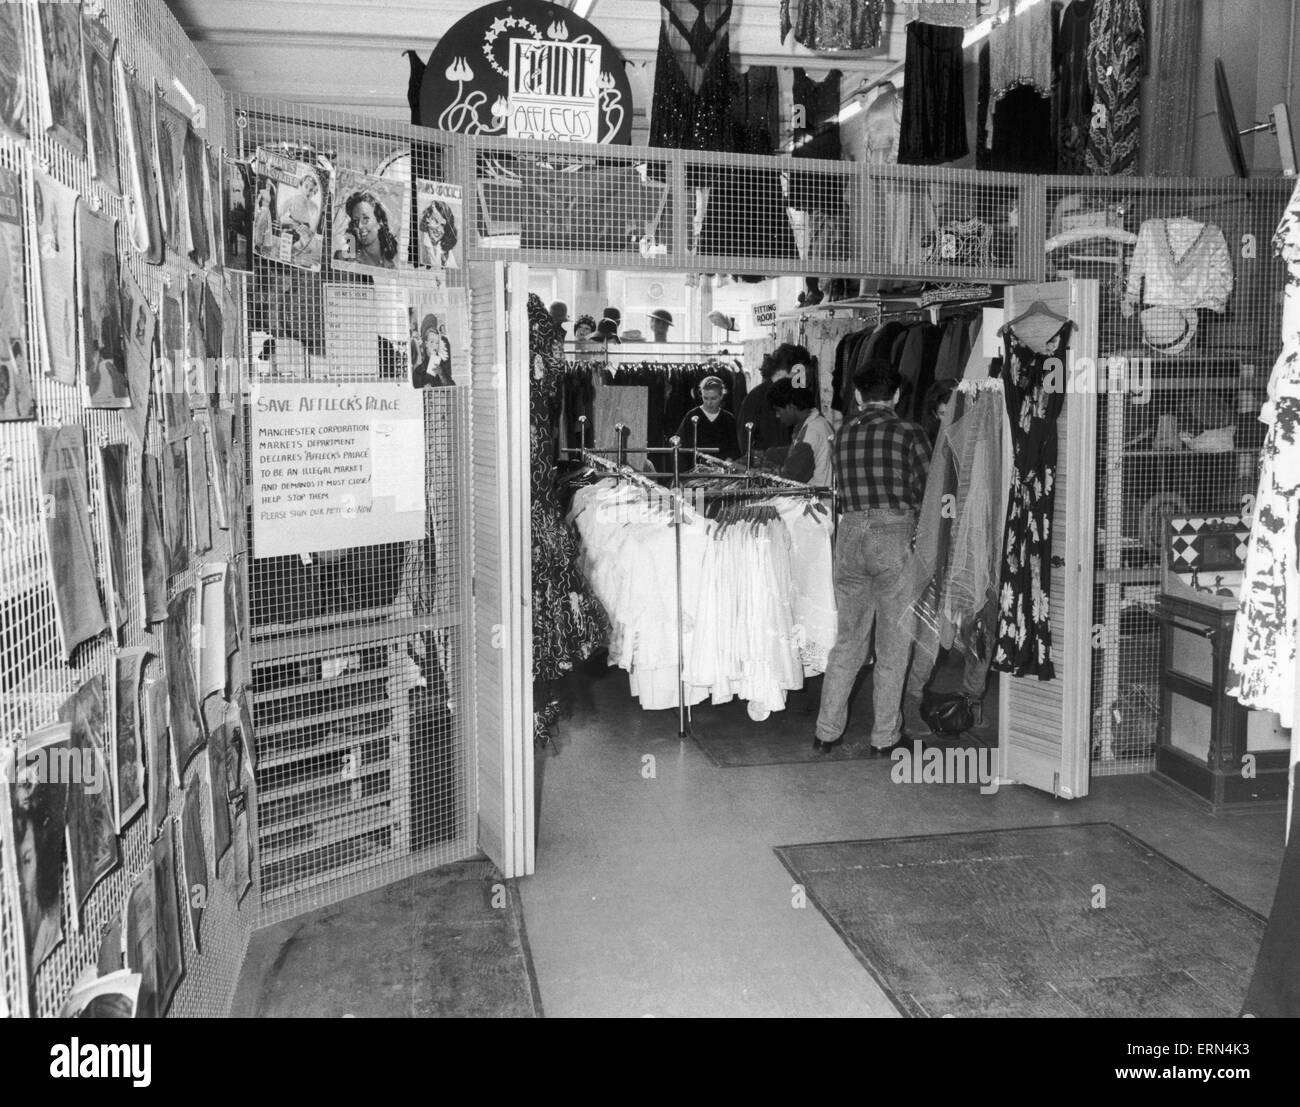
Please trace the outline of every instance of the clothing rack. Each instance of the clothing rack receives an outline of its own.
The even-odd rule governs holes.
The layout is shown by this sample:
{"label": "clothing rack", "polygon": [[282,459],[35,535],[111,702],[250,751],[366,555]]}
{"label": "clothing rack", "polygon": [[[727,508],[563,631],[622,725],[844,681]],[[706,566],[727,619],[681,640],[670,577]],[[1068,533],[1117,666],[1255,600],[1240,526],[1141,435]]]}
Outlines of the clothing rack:
{"label": "clothing rack", "polygon": [[[722,459],[710,456],[712,447],[696,452],[695,459],[722,468],[706,476],[770,481],[772,486],[761,488],[707,488],[694,485],[683,489],[680,462],[682,450],[680,438],[673,436],[669,447],[602,450],[585,447],[563,449],[562,453],[579,456],[587,465],[619,480],[625,479],[645,489],[671,498],[673,516],[675,563],[674,577],[677,612],[677,647],[678,737],[684,741],[689,735],[684,679],[685,668],[681,530],[688,498],[696,504],[705,499],[771,499],[778,496],[819,499],[829,495],[832,501],[831,510],[834,516],[834,490],[806,485],[771,474],[747,472]],[[673,454],[673,473],[673,484],[667,488],[657,483],[655,477],[633,469],[624,461],[628,454]],[[624,424],[615,424],[620,440]],[[609,460],[611,452],[618,460]],[[585,433],[585,425],[580,427],[580,433]]]}

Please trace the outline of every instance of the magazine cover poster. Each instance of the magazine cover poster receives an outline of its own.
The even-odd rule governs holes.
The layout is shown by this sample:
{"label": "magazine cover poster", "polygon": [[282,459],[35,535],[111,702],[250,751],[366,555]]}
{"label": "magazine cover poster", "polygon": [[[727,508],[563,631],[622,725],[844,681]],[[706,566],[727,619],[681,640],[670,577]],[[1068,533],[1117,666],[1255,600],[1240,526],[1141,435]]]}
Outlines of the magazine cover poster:
{"label": "magazine cover poster", "polygon": [[203,839],[202,804],[202,782],[196,773],[191,778],[185,792],[182,820],[182,857],[185,880],[183,891],[189,914],[192,948],[197,953],[201,952],[201,922],[208,895],[208,876]]}
{"label": "magazine cover poster", "polygon": [[411,291],[408,309],[411,349],[411,383],[416,389],[456,385],[469,385],[470,379],[469,332],[464,290],[459,287]]}
{"label": "magazine cover poster", "polygon": [[[26,306],[23,228],[23,203],[20,177],[12,170],[0,165],[0,421],[25,420],[35,418],[36,411],[28,358],[29,347],[26,335]],[[1,16],[8,5],[0,5]]]}
{"label": "magazine cover poster", "polygon": [[56,612],[65,660],[70,660],[76,647],[99,634],[108,627],[99,592],[90,520],[87,457],[82,428],[74,424],[57,427],[37,427],[37,435],[47,547]]}
{"label": "magazine cover poster", "polygon": [[201,266],[206,264],[210,255],[209,229],[211,220],[207,201],[211,191],[206,184],[207,164],[204,140],[191,126],[187,125],[183,149],[185,196],[187,215],[186,249],[190,259]]}
{"label": "magazine cover poster", "polygon": [[158,1017],[164,1017],[175,990],[184,974],[184,959],[177,883],[173,820],[168,820],[159,836],[153,843],[151,864],[153,879],[154,917],[153,934],[154,938]]}
{"label": "magazine cover poster", "polygon": [[227,268],[242,271],[252,271],[252,220],[256,199],[255,185],[251,163],[240,159],[228,157],[223,159],[222,196],[222,221],[224,229],[224,263]]}
{"label": "magazine cover poster", "polygon": [[157,1018],[157,954],[155,937],[154,874],[152,863],[148,863],[132,886],[123,909],[122,937],[124,968],[140,975],[141,981],[136,1014],[137,1018]]}
{"label": "magazine cover poster", "polygon": [[146,294],[129,268],[123,265],[121,295],[128,390],[131,406],[124,411],[124,421],[137,449],[144,453],[148,445],[147,422],[153,387],[154,358],[157,329],[157,318]]}
{"label": "magazine cover poster", "polygon": [[42,310],[44,373],[63,384],[76,385],[78,359],[77,336],[75,242],[76,192],[38,170],[33,173],[33,215],[35,220],[40,279],[39,293]]}
{"label": "magazine cover poster", "polygon": [[158,203],[158,186],[155,167],[154,134],[154,94],[127,77],[120,50],[115,55],[113,66],[118,103],[121,107],[125,148],[121,153],[129,235],[133,248],[140,253],[149,264],[160,264],[163,258],[164,242]]}
{"label": "magazine cover poster", "polygon": [[4,770],[0,775],[0,844],[4,851],[2,862],[5,879],[17,884],[6,889],[7,898],[20,906],[24,938],[21,950],[29,973],[33,975],[63,939],[64,875],[64,848],[69,786],[54,766],[72,764],[72,738],[70,725],[60,723],[41,728],[0,753]]}
{"label": "magazine cover poster", "polygon": [[71,724],[73,749],[78,750],[82,781],[68,786],[68,848],[77,921],[92,890],[119,864],[120,854],[113,808],[112,785],[108,743],[108,705],[103,674],[86,681],[63,705],[59,713],[59,721]]}
{"label": "magazine cover poster", "polygon": [[334,269],[359,272],[405,267],[406,260],[401,249],[402,232],[408,221],[409,184],[351,170],[341,170],[336,174],[332,223],[333,234],[331,264]]}
{"label": "magazine cover poster", "polygon": [[259,147],[253,161],[257,192],[253,221],[253,248],[255,254],[268,260],[311,271],[319,271],[322,265],[327,190],[323,172],[311,164]]}
{"label": "magazine cover poster", "polygon": [[159,216],[167,244],[174,253],[184,253],[186,249],[188,220],[184,174],[184,147],[190,122],[156,90],[153,109],[154,126],[151,133],[157,184]]}
{"label": "magazine cover poster", "polygon": [[129,540],[127,502],[128,465],[129,447],[123,443],[111,443],[100,448],[99,509],[105,518],[108,535],[108,547],[104,570],[106,595],[109,602],[110,627],[119,629],[126,624],[131,593],[127,563]]}
{"label": "magazine cover poster", "polygon": [[75,154],[86,155],[86,118],[81,75],[81,22],[79,5],[72,3],[42,3],[38,5],[42,43],[44,76],[41,93],[46,127]]}
{"label": "magazine cover poster", "polygon": [[149,836],[153,835],[163,824],[167,816],[170,784],[172,777],[169,771],[168,736],[168,691],[161,662],[156,658],[151,656],[144,666],[141,685],[140,714],[145,749]]}
{"label": "magazine cover poster", "polygon": [[179,787],[188,764],[204,745],[205,738],[198,700],[193,644],[195,599],[192,586],[177,594],[169,604],[169,616],[164,625],[164,648],[170,707],[170,729],[175,785]]}
{"label": "magazine cover poster", "polygon": [[[221,859],[229,851],[232,836],[228,792],[233,785],[228,782],[238,781],[238,743],[231,743],[229,725],[224,721],[210,729],[210,740],[208,749],[211,813],[211,830],[213,846],[213,876],[219,879],[221,875]],[[235,752],[234,775],[230,773],[232,748]]]}
{"label": "magazine cover poster", "polygon": [[441,270],[461,269],[464,231],[461,188],[457,185],[421,179],[417,179],[417,236],[419,264],[423,267]]}
{"label": "magazine cover poster", "polygon": [[169,576],[181,573],[189,566],[191,550],[189,495],[189,472],[186,446],[187,438],[165,444],[161,460],[162,478],[163,529],[167,545]]}
{"label": "magazine cover poster", "polygon": [[131,405],[126,373],[125,345],[122,326],[118,265],[113,221],[94,214],[85,204],[80,204],[77,216],[80,281],[79,290],[84,400],[91,408],[123,408]]}
{"label": "magazine cover poster", "polygon": [[143,646],[121,651],[112,658],[112,674],[114,697],[114,733],[112,746],[115,813],[118,833],[122,833],[145,805],[143,739],[141,712],[141,678],[145,664],[152,655]]}
{"label": "magazine cover poster", "polygon": [[25,5],[11,3],[0,3],[0,128],[20,138],[28,136],[27,116],[26,76],[23,68],[25,55],[23,47]]}
{"label": "magazine cover poster", "polygon": [[142,598],[142,629],[147,632],[152,625],[167,619],[167,584],[169,572],[169,560],[160,504],[161,480],[159,459],[147,453],[141,457],[141,547],[139,588]]}
{"label": "magazine cover poster", "polygon": [[89,153],[93,175],[115,193],[121,193],[118,150],[113,101],[113,78],[112,63],[116,42],[103,23],[87,18],[83,19],[82,54],[88,114]]}

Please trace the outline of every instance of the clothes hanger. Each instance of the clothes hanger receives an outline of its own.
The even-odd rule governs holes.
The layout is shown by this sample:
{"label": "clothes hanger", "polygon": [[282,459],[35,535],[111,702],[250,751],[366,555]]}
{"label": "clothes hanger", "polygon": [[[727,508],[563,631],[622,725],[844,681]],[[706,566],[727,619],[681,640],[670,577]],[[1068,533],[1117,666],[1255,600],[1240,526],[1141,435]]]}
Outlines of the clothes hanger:
{"label": "clothes hanger", "polygon": [[1040,300],[1034,300],[1026,310],[1004,324],[998,331],[999,336],[1005,336],[1006,332],[1025,320],[1035,316],[1050,318],[1062,324],[1073,323],[1070,319],[1053,310]]}

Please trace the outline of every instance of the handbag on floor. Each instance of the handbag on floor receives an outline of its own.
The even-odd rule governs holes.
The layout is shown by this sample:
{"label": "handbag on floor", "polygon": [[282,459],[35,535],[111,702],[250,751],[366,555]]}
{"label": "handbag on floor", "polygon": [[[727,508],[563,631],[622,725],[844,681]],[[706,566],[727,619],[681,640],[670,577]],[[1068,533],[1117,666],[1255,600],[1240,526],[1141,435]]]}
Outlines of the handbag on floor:
{"label": "handbag on floor", "polygon": [[940,734],[959,734],[973,728],[975,724],[975,713],[969,700],[963,693],[940,693],[927,690],[923,694],[920,709],[921,718],[931,728],[932,732]]}

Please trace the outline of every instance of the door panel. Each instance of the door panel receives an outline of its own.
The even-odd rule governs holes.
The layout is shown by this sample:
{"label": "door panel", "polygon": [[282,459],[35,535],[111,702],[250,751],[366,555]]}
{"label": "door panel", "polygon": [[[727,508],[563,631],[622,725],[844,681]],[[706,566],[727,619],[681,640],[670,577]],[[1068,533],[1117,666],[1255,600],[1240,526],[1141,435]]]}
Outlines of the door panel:
{"label": "door panel", "polygon": [[1058,459],[1052,527],[1052,580],[1049,597],[1052,649],[1056,677],[1051,681],[1003,676],[1000,682],[1000,776],[1004,782],[1030,785],[1066,799],[1086,796],[1089,785],[1089,727],[1093,566],[1096,396],[1092,388],[1074,388],[1095,378],[1080,372],[1084,358],[1095,364],[1097,345],[1097,285],[1092,280],[1013,286],[1006,291],[1006,317],[1012,320],[1037,300],[1077,324],[1071,336],[1063,385],[1068,389],[1058,424]]}

